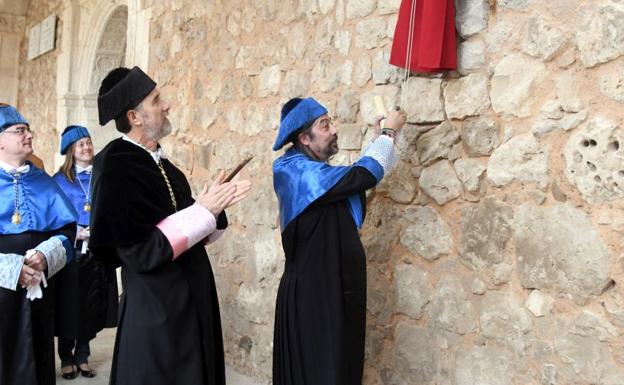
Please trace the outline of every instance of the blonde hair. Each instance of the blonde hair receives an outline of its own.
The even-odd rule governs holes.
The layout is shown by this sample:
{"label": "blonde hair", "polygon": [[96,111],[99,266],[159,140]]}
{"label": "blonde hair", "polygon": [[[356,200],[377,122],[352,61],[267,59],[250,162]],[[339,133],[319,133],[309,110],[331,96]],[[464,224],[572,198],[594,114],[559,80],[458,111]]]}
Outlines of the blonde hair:
{"label": "blonde hair", "polygon": [[74,156],[74,152],[76,141],[68,147],[63,165],[59,168],[59,172],[63,174],[71,183],[75,183],[75,178],[74,167],[75,163]]}

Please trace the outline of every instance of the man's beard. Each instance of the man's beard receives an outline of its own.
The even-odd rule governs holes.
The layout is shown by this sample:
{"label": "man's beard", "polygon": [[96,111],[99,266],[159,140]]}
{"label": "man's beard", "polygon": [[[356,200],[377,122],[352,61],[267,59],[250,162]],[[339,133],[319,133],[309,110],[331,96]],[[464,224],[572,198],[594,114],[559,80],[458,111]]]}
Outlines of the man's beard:
{"label": "man's beard", "polygon": [[337,143],[338,139],[337,137],[333,140],[332,140],[324,150],[325,154],[327,157],[328,158],[338,153],[338,147]]}
{"label": "man's beard", "polygon": [[152,140],[157,141],[161,139],[172,132],[172,128],[171,124],[169,120],[165,118],[165,120],[160,128],[151,125],[147,125],[145,134]]}

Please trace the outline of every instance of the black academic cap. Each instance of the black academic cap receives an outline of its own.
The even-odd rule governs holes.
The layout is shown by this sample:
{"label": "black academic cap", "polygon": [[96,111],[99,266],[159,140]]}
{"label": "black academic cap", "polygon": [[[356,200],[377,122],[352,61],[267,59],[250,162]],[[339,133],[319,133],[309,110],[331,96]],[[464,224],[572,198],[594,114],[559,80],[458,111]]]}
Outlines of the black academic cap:
{"label": "black academic cap", "polygon": [[125,111],[135,107],[156,87],[156,83],[138,67],[136,66],[131,69],[121,67],[111,70],[102,81],[98,95],[98,103],[99,121],[100,125],[104,125]]}

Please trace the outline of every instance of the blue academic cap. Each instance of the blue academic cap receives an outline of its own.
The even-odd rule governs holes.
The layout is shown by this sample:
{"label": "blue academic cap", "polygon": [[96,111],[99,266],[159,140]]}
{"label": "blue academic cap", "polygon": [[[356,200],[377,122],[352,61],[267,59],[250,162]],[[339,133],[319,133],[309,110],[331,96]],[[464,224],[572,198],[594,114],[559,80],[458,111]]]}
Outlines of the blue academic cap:
{"label": "blue academic cap", "polygon": [[276,151],[283,147],[289,139],[291,135],[323,115],[327,114],[327,109],[310,97],[305,99],[295,98],[288,101],[283,107],[281,113],[281,121],[279,131],[275,142],[273,146],[273,151]]}
{"label": "blue academic cap", "polygon": [[86,127],[81,126],[77,125],[71,125],[66,127],[61,136],[60,151],[61,155],[65,155],[70,145],[84,137],[91,137]]}
{"label": "blue academic cap", "polygon": [[0,132],[4,131],[8,127],[18,124],[23,124],[29,127],[29,124],[23,116],[18,112],[16,108],[7,104],[0,103]]}

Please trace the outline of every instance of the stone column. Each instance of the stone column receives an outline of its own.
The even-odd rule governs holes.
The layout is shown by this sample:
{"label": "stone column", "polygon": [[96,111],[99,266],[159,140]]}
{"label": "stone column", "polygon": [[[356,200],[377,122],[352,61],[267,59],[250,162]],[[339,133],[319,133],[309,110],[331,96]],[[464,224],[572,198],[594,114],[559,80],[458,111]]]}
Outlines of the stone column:
{"label": "stone column", "polygon": [[24,34],[25,16],[17,16],[12,14],[0,13],[0,102],[4,102],[13,105],[17,104],[19,80],[19,59],[21,38]]}

